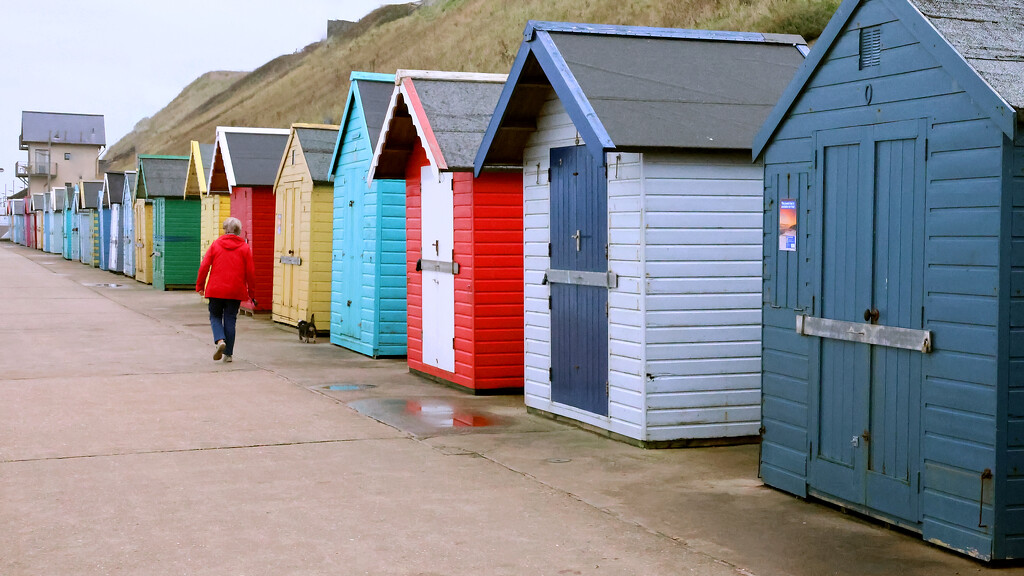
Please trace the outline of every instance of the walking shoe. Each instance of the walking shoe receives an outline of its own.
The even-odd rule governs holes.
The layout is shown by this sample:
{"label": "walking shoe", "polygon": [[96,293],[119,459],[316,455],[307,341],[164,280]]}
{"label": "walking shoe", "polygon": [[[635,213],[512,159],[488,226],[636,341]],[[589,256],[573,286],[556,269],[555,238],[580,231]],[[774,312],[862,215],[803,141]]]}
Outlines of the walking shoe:
{"label": "walking shoe", "polygon": [[216,350],[213,356],[213,360],[217,361],[221,359],[223,355],[224,351],[226,347],[226,343],[222,340],[218,340],[216,344]]}
{"label": "walking shoe", "polygon": [[231,355],[224,355],[223,357],[223,361],[226,363],[228,363],[233,362],[232,357]]}

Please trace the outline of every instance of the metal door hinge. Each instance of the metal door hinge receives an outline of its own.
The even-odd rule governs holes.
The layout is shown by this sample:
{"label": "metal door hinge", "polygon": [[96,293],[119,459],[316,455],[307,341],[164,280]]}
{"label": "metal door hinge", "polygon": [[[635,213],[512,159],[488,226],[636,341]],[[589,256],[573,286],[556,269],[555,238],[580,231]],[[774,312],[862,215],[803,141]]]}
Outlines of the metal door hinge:
{"label": "metal door hinge", "polygon": [[606,301],[605,304],[605,309],[606,317],[609,317],[610,311],[610,305],[608,301]]}
{"label": "metal door hinge", "polygon": [[456,340],[454,336],[452,339],[452,344],[453,350],[455,347],[455,342]]}
{"label": "metal door hinge", "polygon": [[552,310],[552,297],[550,294],[548,297],[548,309],[551,310]]}
{"label": "metal door hinge", "polygon": [[548,182],[551,182],[552,178],[552,169],[550,168],[548,168],[547,172],[547,176]]}
{"label": "metal door hinge", "polygon": [[606,397],[610,395],[610,385],[609,381],[606,381],[605,386]]}
{"label": "metal door hinge", "polygon": [[549,377],[549,382],[553,382],[553,368],[548,367],[550,368],[548,369]]}
{"label": "metal door hinge", "polygon": [[549,258],[552,256],[552,244],[549,242],[547,245],[547,254]]}

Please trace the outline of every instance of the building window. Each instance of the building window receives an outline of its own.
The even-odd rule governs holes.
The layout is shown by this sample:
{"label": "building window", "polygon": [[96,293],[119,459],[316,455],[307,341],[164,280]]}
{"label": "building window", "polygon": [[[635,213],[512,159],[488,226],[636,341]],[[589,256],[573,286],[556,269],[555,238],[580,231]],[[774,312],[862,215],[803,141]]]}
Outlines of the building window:
{"label": "building window", "polygon": [[291,152],[291,165],[294,165],[295,163],[295,155],[296,151],[293,149]]}
{"label": "building window", "polygon": [[64,154],[64,159],[67,160],[71,160],[71,152],[70,154],[69,152]]}
{"label": "building window", "polygon": [[880,66],[880,60],[881,47],[880,36],[880,26],[873,26],[866,28],[862,28],[860,32],[860,57],[859,61],[861,70],[871,67]]}

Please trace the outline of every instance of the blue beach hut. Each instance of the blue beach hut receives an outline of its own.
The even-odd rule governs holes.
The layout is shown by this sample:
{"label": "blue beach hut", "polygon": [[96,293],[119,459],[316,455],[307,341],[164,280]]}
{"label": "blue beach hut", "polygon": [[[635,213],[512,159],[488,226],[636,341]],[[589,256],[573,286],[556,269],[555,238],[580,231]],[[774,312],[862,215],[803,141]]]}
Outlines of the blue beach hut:
{"label": "blue beach hut", "polygon": [[49,226],[47,230],[49,237],[49,244],[46,251],[56,254],[62,254],[63,250],[64,236],[64,207],[66,191],[64,187],[55,187],[51,189],[48,200],[48,221]]}
{"label": "blue beach hut", "polygon": [[402,356],[406,355],[405,180],[377,179],[368,187],[367,175],[394,89],[395,75],[352,72],[344,116],[332,157],[329,177],[334,183],[333,259],[332,264],[330,338],[332,343],[372,357],[385,356]]}
{"label": "blue beach hut", "polygon": [[761,470],[765,483],[800,496],[826,500],[920,533],[925,540],[986,560],[1024,557],[1024,230],[1024,8],[1019,0],[968,3],[933,0],[845,0],[754,141],[753,156],[764,160],[763,427]]}
{"label": "blue beach hut", "polygon": [[78,260],[78,246],[77,219],[76,214],[78,202],[78,185],[73,185],[65,188],[65,195],[63,199],[64,205],[64,213],[63,211],[64,223],[63,248],[62,253],[63,257],[68,260]]}
{"label": "blue beach hut", "polygon": [[120,242],[122,271],[125,276],[135,277],[135,241],[134,214],[135,192],[137,177],[137,171],[125,171],[124,186],[122,192],[120,229],[121,233]]}

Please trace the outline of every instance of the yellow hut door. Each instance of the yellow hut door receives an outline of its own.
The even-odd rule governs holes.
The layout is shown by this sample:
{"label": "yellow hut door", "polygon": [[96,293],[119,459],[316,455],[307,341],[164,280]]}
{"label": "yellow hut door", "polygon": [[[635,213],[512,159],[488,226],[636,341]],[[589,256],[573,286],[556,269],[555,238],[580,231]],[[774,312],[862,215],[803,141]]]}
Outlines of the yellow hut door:
{"label": "yellow hut door", "polygon": [[149,256],[149,247],[146,242],[147,234],[147,225],[145,205],[145,200],[136,200],[135,205],[135,257],[136,279],[144,282],[147,276]]}
{"label": "yellow hut door", "polygon": [[281,262],[282,274],[282,281],[279,304],[282,316],[293,322],[304,319],[300,314],[301,287],[300,287],[303,256],[300,249],[301,219],[302,208],[300,200],[301,191],[298,186],[290,185],[285,188],[283,200],[283,213],[278,215],[279,234],[281,234],[280,252],[278,256]]}

